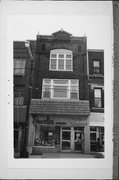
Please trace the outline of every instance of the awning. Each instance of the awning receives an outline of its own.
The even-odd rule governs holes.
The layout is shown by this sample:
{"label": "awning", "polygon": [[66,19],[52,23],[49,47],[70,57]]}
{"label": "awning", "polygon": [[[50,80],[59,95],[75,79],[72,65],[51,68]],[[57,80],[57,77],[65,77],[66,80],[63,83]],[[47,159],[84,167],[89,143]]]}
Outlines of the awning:
{"label": "awning", "polygon": [[50,100],[36,99],[32,99],[31,101],[30,110],[30,114],[47,114],[52,115],[50,114],[55,115],[82,115],[89,116],[90,114],[90,112],[89,101],[85,100],[74,101],[70,100],[65,101],[63,100]]}

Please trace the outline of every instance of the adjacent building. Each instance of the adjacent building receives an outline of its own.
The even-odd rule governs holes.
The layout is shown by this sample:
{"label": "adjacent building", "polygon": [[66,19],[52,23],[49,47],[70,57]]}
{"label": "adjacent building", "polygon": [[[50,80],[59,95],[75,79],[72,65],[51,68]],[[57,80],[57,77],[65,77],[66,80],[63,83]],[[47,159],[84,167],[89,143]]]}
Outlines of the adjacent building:
{"label": "adjacent building", "polygon": [[99,142],[99,146],[100,144],[98,151],[104,151],[104,50],[98,50],[94,49],[92,50],[88,50],[88,75],[89,93],[90,111],[89,121],[90,129],[90,137],[91,151],[97,151],[97,139]]}
{"label": "adjacent building", "polygon": [[[13,46],[14,70],[14,88],[13,86],[14,92],[14,126],[13,124],[14,130],[14,155],[15,157],[19,157],[20,155],[20,151],[22,151],[23,146],[26,134],[25,135],[26,122],[28,118],[28,108],[27,110],[28,100],[29,83],[30,77],[30,59],[28,51],[26,47],[25,46],[25,42],[21,41],[14,41]],[[31,45],[33,54],[35,57],[35,41],[31,41]]]}

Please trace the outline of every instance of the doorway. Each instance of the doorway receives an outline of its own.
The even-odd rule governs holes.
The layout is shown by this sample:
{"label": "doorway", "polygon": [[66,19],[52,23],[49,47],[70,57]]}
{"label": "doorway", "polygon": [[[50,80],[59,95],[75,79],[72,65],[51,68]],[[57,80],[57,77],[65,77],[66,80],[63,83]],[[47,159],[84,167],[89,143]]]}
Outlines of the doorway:
{"label": "doorway", "polygon": [[84,144],[84,128],[82,127],[62,127],[61,130],[61,150],[63,151],[72,152],[76,151],[79,152],[83,152],[84,146],[83,148]]}
{"label": "doorway", "polygon": [[66,151],[70,151],[71,149],[71,128],[69,127],[62,127],[61,136],[61,146],[62,148],[61,149]]}

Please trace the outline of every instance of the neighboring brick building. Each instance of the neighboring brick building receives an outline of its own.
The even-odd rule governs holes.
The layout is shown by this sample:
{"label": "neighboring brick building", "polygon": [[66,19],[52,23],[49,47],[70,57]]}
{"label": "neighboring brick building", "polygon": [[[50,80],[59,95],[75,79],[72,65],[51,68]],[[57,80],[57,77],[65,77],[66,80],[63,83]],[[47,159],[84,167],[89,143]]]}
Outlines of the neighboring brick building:
{"label": "neighboring brick building", "polygon": [[104,51],[102,50],[96,50],[92,49],[94,50],[88,50],[88,77],[89,91],[90,109],[90,115],[89,117],[90,133],[91,151],[96,151],[97,149],[97,147],[96,142],[99,137],[99,142],[100,146],[99,151],[104,151]]}
{"label": "neighboring brick building", "polygon": [[[22,149],[25,136],[24,132],[26,125],[27,112],[28,94],[29,87],[30,69],[30,60],[27,48],[25,46],[25,42],[21,41],[15,41],[13,44],[13,48],[14,68],[14,147],[15,157],[18,157]],[[35,41],[31,41],[31,46],[35,57]]]}
{"label": "neighboring brick building", "polygon": [[29,137],[28,148],[30,153],[41,152],[45,152],[70,151],[72,152],[77,151],[85,153],[90,153],[90,140],[89,117],[90,113],[89,100],[88,84],[87,67],[87,37],[75,37],[65,31],[61,30],[49,36],[43,35],[37,35],[36,56],[35,64],[34,81],[34,88],[38,88],[37,93],[33,91],[33,98],[31,102],[30,113],[30,122]]}

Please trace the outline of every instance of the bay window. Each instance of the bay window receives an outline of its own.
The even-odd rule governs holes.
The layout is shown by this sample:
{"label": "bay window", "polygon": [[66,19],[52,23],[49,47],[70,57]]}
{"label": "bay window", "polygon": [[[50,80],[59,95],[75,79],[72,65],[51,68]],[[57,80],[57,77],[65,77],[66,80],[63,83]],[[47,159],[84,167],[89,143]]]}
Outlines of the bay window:
{"label": "bay window", "polygon": [[43,85],[42,94],[42,98],[60,99],[76,99],[76,101],[79,97],[79,85],[78,80],[72,79],[73,80],[63,79],[43,79]]}

